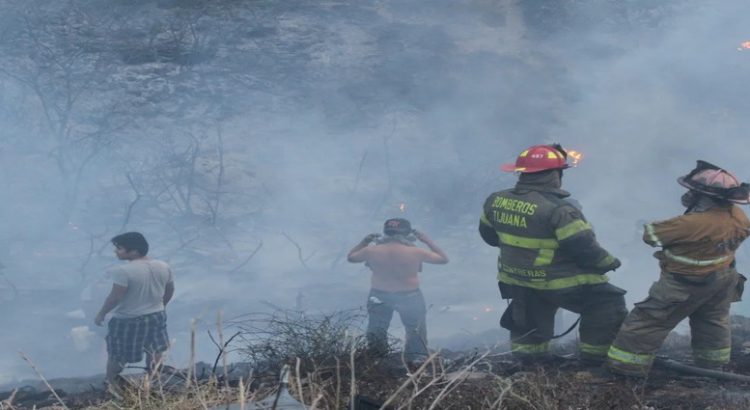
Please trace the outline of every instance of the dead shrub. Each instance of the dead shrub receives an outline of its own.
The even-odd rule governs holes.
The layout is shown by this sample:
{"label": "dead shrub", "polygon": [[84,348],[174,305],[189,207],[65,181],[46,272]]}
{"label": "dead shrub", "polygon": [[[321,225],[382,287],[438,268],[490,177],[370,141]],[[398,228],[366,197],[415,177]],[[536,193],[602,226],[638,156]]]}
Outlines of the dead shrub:
{"label": "dead shrub", "polygon": [[[353,350],[357,358],[366,354],[366,343],[361,326],[365,317],[361,310],[344,310],[326,314],[310,315],[300,311],[280,309],[269,313],[260,313],[246,315],[227,323],[239,331],[236,350],[255,366],[257,372],[262,373],[269,372],[278,373],[284,364],[296,365],[296,361],[300,360],[300,370],[303,374],[312,373],[322,368],[332,368],[341,362],[348,362]],[[389,348],[396,349],[396,343],[391,340]]]}

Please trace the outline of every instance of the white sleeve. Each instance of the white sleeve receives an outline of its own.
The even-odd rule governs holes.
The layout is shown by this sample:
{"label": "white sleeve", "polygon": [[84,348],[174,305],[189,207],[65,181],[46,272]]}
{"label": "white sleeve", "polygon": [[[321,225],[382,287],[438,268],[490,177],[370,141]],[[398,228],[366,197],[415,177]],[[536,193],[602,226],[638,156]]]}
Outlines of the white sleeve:
{"label": "white sleeve", "polygon": [[170,266],[168,264],[167,266],[168,276],[167,283],[173,283],[174,281],[174,275],[172,270]]}
{"label": "white sleeve", "polygon": [[125,270],[126,269],[119,268],[118,269],[114,269],[112,272],[112,276],[114,284],[126,287],[128,286],[128,276]]}

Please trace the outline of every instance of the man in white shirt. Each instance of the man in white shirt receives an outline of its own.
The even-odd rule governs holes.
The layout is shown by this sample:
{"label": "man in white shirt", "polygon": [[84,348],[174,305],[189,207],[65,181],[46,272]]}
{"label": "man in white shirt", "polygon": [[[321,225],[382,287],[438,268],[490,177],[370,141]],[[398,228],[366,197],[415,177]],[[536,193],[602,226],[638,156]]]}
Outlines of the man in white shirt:
{"label": "man in white shirt", "polygon": [[167,263],[147,257],[149,245],[143,235],[137,232],[128,232],[116,236],[111,240],[115,248],[115,254],[119,259],[128,261],[128,263],[117,267],[111,271],[114,283],[110,292],[95,320],[96,325],[101,326],[107,314],[112,312],[112,316],[108,324],[108,333],[106,338],[108,355],[107,372],[107,381],[112,385],[126,364],[140,362],[145,351],[147,368],[151,371],[160,363],[162,353],[170,346],[167,332],[165,307],[174,295],[174,279],[172,271]]}

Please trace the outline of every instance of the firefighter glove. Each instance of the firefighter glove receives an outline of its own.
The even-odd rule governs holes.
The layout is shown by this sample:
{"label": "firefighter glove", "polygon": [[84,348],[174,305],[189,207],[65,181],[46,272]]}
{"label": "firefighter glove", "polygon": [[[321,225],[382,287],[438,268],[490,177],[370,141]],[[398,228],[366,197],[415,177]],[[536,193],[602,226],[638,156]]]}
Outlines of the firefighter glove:
{"label": "firefighter glove", "polygon": [[596,266],[600,274],[604,274],[610,271],[614,271],[621,266],[621,261],[617,258],[610,255],[601,260]]}

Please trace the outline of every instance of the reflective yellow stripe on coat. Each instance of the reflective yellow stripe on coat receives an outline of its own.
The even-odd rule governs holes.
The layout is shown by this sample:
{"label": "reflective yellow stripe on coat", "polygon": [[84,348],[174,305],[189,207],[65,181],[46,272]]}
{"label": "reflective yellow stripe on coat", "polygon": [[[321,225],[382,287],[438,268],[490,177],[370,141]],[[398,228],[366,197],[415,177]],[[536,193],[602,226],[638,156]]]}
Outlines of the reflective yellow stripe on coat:
{"label": "reflective yellow stripe on coat", "polygon": [[615,259],[612,255],[608,255],[596,264],[597,267],[602,268],[606,267],[614,263]]}
{"label": "reflective yellow stripe on coat", "polygon": [[711,259],[700,260],[683,256],[676,255],[666,248],[663,252],[666,257],[674,261],[687,265],[704,267],[707,266],[723,264],[733,257],[730,255],[726,255],[719,257]]}
{"label": "reflective yellow stripe on coat", "polygon": [[609,278],[605,275],[595,274],[584,274],[550,280],[534,281],[525,281],[514,278],[507,273],[501,270],[498,274],[498,281],[507,284],[531,288],[539,290],[558,290],[583,285],[589,285],[607,283]]}
{"label": "reflective yellow stripe on coat", "polygon": [[589,223],[582,220],[576,220],[556,230],[555,234],[558,240],[561,241],[570,237],[580,232],[593,229]]}
{"label": "reflective yellow stripe on coat", "polygon": [[536,238],[519,236],[501,232],[497,232],[500,242],[505,245],[518,247],[528,249],[538,249],[539,253],[533,263],[533,266],[546,266],[551,264],[555,254],[555,250],[560,246],[557,240],[552,238]]}
{"label": "reflective yellow stripe on coat", "polygon": [[497,233],[501,243],[506,245],[529,249],[556,249],[560,246],[556,239],[526,237],[499,232]]}
{"label": "reflective yellow stripe on coat", "polygon": [[655,233],[655,230],[653,224],[646,224],[645,227],[646,232],[649,238],[652,242],[654,242],[655,246],[661,247],[662,245],[661,241]]}

